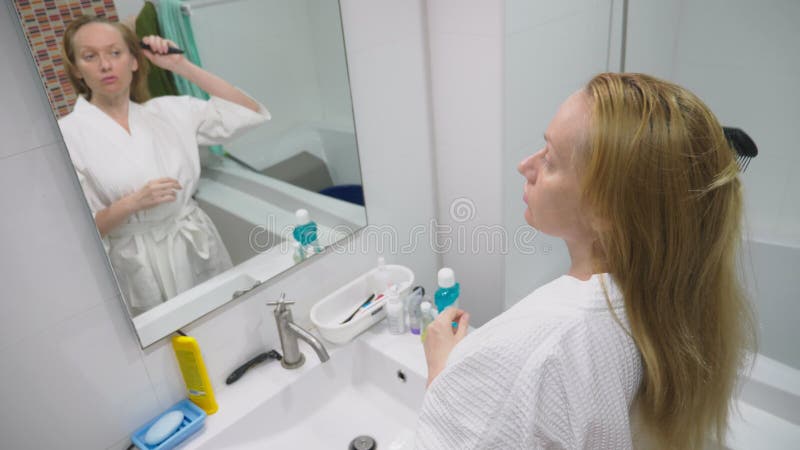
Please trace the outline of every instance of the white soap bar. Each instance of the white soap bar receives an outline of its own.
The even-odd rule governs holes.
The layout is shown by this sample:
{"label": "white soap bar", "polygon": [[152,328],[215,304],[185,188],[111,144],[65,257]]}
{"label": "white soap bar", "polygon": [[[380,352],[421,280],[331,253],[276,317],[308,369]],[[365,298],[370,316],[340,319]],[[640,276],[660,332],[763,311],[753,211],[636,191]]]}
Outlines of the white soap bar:
{"label": "white soap bar", "polygon": [[181,411],[172,411],[165,414],[154,423],[148,430],[144,437],[144,442],[148,445],[155,445],[163,441],[173,434],[183,421],[184,417],[184,413]]}

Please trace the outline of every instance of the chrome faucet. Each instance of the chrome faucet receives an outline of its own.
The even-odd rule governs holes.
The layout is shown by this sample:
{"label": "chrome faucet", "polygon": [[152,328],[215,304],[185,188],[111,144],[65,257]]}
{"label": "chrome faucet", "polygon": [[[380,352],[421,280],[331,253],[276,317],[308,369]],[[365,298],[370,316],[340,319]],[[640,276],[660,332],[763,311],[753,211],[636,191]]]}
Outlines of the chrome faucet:
{"label": "chrome faucet", "polygon": [[270,306],[276,306],[274,313],[280,338],[283,356],[281,362],[283,367],[289,369],[294,369],[303,365],[305,361],[305,357],[299,349],[298,342],[298,338],[301,339],[314,349],[321,362],[325,362],[329,360],[329,356],[327,351],[323,344],[313,335],[293,322],[292,313],[289,306],[296,302],[285,301],[285,294],[283,293],[278,301],[266,303]]}

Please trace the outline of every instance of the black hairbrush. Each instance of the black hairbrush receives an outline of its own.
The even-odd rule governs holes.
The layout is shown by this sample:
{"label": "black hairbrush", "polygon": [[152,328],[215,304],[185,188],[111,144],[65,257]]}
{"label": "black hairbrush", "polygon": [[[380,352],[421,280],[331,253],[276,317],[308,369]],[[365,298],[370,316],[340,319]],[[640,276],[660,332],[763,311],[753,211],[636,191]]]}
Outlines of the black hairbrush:
{"label": "black hairbrush", "polygon": [[744,172],[748,166],[751,159],[757,156],[758,150],[756,145],[749,135],[739,128],[729,127],[723,127],[724,134],[730,146],[736,151],[738,164],[741,172]]}
{"label": "black hairbrush", "polygon": [[[168,49],[167,54],[183,54],[184,52],[182,49],[169,46]],[[140,47],[143,49],[147,50],[152,51],[151,47],[147,44],[143,42],[140,42]]]}

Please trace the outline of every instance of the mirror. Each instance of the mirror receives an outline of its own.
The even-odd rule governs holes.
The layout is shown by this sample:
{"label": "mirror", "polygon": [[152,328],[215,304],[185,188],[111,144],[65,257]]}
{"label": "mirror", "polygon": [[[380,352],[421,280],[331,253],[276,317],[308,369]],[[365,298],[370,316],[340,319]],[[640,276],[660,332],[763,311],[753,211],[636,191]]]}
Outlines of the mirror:
{"label": "mirror", "polygon": [[[46,1],[15,0],[17,11],[82,187],[142,346],[147,346],[321,251],[366,225],[366,220],[339,5],[333,0],[210,0],[145,2],[141,0]],[[85,13],[134,26],[140,36],[158,32],[174,41],[184,54],[149,58],[154,64],[184,74],[194,85],[153,69],[146,82],[154,98],[119,109],[117,86],[130,86],[138,69],[120,31],[111,24],[86,24],[73,34],[73,69],[65,68],[61,48],[65,26]],[[239,89],[233,93],[223,85],[186,70],[182,57]],[[79,99],[68,74],[95,90]],[[122,50],[100,41],[109,29],[122,44]],[[210,101],[197,86],[202,84],[212,95]],[[120,19],[117,8],[135,15]]]}

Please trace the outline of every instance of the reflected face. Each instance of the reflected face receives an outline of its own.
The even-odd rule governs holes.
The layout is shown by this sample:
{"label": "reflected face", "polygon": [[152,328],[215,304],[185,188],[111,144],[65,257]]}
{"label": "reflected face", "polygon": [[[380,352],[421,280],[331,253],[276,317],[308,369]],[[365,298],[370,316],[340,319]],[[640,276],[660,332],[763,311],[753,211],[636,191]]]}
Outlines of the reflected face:
{"label": "reflected face", "polygon": [[74,65],[77,71],[76,75],[83,79],[91,90],[93,101],[97,96],[106,97],[128,96],[134,72],[138,69],[138,63],[135,58],[130,52],[120,32],[110,25],[103,23],[89,23],[82,27],[75,33],[73,41],[75,60]]}
{"label": "reflected face", "polygon": [[525,178],[523,199],[526,204],[525,219],[529,225],[547,234],[569,240],[581,238],[591,232],[586,219],[586,214],[582,212],[580,198],[580,180],[572,156],[575,149],[581,146],[589,123],[588,118],[589,110],[584,94],[579,91],[571,96],[563,103],[547,128],[544,146],[519,164],[518,170]]}

